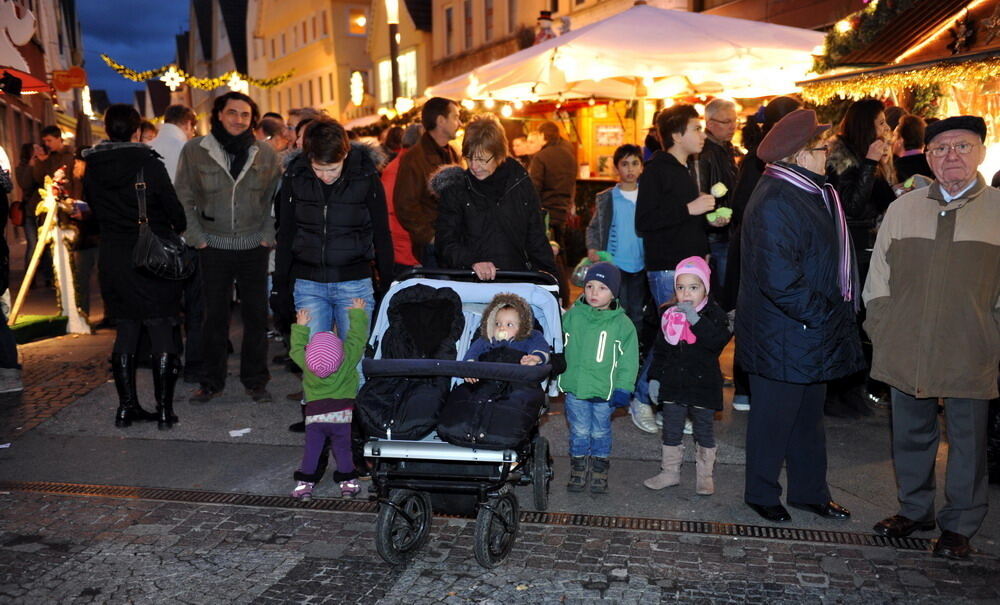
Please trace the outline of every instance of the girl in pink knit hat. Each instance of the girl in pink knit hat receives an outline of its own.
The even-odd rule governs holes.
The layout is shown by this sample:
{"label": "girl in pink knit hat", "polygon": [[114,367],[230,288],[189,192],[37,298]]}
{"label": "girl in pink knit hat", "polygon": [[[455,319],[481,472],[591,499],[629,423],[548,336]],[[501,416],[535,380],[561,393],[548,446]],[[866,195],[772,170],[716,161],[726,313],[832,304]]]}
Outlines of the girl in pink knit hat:
{"label": "girl in pink knit hat", "polygon": [[715,412],[722,409],[722,378],[718,358],[731,336],[727,314],[709,297],[711,271],[705,259],[696,255],[682,260],[677,266],[674,277],[675,298],[663,314],[661,320],[662,335],[657,338],[653,353],[654,357],[649,374],[651,399],[663,404],[662,451],[661,473],[644,481],[646,487],[657,490],[676,485],[680,483],[680,466],[684,456],[683,433],[685,420],[691,415],[696,446],[696,493],[710,496],[714,491],[713,473],[717,450],[713,426]]}

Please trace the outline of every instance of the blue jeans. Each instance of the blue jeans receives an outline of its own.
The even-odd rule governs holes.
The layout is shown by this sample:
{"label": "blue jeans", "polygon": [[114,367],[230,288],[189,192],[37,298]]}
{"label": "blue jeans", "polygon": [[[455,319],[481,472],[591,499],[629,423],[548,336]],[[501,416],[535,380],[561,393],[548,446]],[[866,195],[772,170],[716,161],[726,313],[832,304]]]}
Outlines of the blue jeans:
{"label": "blue jeans", "polygon": [[648,271],[646,272],[650,287],[656,306],[658,307],[668,302],[674,295],[674,284],[675,270],[666,270],[662,271]]}
{"label": "blue jeans", "polygon": [[295,279],[294,298],[296,309],[308,309],[310,316],[308,324],[310,335],[320,331],[336,330],[341,339],[346,338],[349,325],[348,308],[354,298],[361,298],[367,302],[366,313],[370,321],[374,305],[374,294],[371,278],[329,283],[316,282],[303,279]]}
{"label": "blue jeans", "polygon": [[[674,284],[675,270],[665,271],[646,271],[647,277],[657,311],[657,325],[659,327],[660,307],[669,301],[674,297]],[[637,379],[634,397],[642,403],[656,405],[656,402],[650,400],[648,389],[649,380],[648,376],[653,358],[654,347],[651,347],[644,360]],[[657,338],[662,336],[658,333]]]}
{"label": "blue jeans", "polygon": [[613,410],[606,401],[593,402],[582,400],[567,392],[565,396],[564,406],[570,431],[569,451],[571,456],[578,457],[589,455],[600,458],[609,458],[611,451],[612,440],[611,423],[611,417]]}

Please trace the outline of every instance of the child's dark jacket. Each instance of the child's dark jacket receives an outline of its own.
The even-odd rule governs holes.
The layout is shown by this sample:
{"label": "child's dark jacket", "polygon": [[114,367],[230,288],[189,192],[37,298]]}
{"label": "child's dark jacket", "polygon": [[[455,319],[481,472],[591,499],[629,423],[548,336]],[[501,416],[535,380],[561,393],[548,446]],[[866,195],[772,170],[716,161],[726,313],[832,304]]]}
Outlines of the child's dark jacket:
{"label": "child's dark jacket", "polygon": [[654,349],[654,357],[648,378],[660,381],[659,402],[670,402],[717,410],[723,409],[722,387],[723,381],[718,359],[731,337],[727,314],[712,299],[700,312],[701,319],[690,328],[698,340],[692,344],[681,341],[676,345],[668,344],[662,333],[658,333]]}

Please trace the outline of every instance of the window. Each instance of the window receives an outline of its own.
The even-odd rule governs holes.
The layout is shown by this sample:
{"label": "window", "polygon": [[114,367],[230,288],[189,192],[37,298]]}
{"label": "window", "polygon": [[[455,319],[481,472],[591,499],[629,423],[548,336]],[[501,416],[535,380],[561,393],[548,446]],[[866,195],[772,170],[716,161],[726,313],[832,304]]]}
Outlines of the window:
{"label": "window", "polygon": [[301,106],[307,105],[305,100],[303,83],[301,81],[298,85],[298,95],[300,107]]}
{"label": "window", "polygon": [[271,42],[271,58],[274,59],[277,57],[276,48],[276,39],[272,38],[270,42]]}
{"label": "window", "polygon": [[289,86],[287,90],[287,105],[289,109],[293,108],[294,106],[292,100],[292,88],[289,84]]}
{"label": "window", "polygon": [[453,7],[445,7],[445,55],[448,56],[454,53],[454,42],[453,38],[454,34],[454,22]]}
{"label": "window", "polygon": [[329,98],[331,103],[335,102],[335,98],[333,73],[331,72],[328,76],[328,82]]}
{"label": "window", "polygon": [[285,56],[287,54],[286,43],[286,34],[282,32],[281,37],[281,56]]}
{"label": "window", "polygon": [[322,25],[321,28],[322,36],[325,37],[328,35],[327,24],[327,13],[324,9],[321,14],[321,21]]}
{"label": "window", "polygon": [[378,86],[378,101],[380,105],[387,105],[391,107],[394,101],[392,97],[391,60],[387,59],[378,62],[377,68]]}
{"label": "window", "polygon": [[298,27],[292,27],[292,49],[293,51],[299,47]]}
{"label": "window", "polygon": [[319,35],[318,36],[317,17],[318,16],[314,15],[311,17],[312,31],[312,35],[313,39],[318,39]]}
{"label": "window", "polygon": [[323,90],[322,81],[322,76],[317,77],[317,87],[319,99],[319,103],[321,106],[324,102]]}
{"label": "window", "polygon": [[473,19],[472,0],[464,0],[463,5],[464,27],[464,49],[467,50],[471,49],[473,45]]}
{"label": "window", "polygon": [[315,106],[314,97],[313,81],[311,79],[308,81],[309,101],[309,106],[311,107]]}
{"label": "window", "polygon": [[493,40],[494,17],[494,4],[493,0],[484,0],[484,9],[485,33],[484,38],[487,43]]}
{"label": "window", "polygon": [[365,10],[360,8],[349,9],[349,21],[348,32],[350,35],[363,36],[367,34],[367,18]]}
{"label": "window", "polygon": [[400,77],[400,96],[413,98],[418,96],[417,85],[417,71],[416,50],[410,50],[398,56],[398,66]]}
{"label": "window", "polygon": [[518,25],[517,8],[518,0],[507,0],[507,25],[508,33],[514,33],[517,29]]}
{"label": "window", "polygon": [[308,36],[307,23],[304,19],[301,23],[302,38],[303,44],[307,44],[309,40]]}

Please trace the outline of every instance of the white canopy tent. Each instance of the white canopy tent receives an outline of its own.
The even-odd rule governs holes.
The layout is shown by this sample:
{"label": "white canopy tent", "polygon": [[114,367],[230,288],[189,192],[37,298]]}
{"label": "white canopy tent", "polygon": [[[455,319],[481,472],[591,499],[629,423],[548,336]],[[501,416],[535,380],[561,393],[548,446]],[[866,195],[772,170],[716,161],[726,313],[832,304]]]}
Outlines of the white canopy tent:
{"label": "white canopy tent", "polygon": [[724,94],[731,97],[749,98],[790,92],[812,67],[812,53],[824,43],[824,34],[808,30],[733,18],[657,8],[640,3],[618,14],[492,62],[427,89],[426,96],[507,101],[596,97],[626,99],[641,97],[666,98],[686,92]]}

